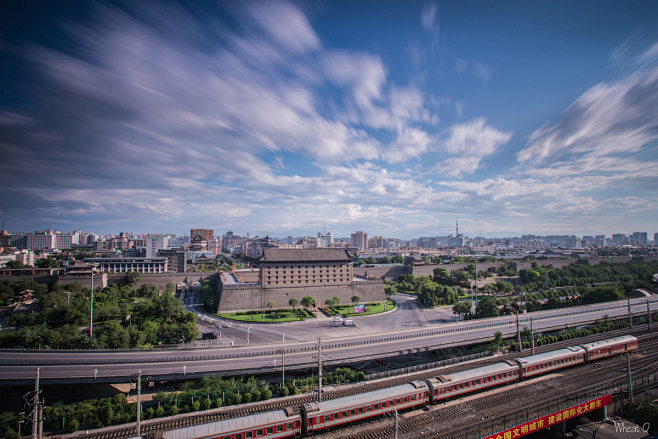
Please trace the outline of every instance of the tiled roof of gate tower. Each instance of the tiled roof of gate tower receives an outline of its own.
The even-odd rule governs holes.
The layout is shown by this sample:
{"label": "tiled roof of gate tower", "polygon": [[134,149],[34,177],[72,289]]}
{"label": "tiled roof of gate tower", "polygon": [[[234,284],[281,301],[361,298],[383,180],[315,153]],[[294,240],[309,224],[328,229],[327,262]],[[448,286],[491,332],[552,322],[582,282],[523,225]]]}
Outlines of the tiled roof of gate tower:
{"label": "tiled roof of gate tower", "polygon": [[353,261],[345,249],[287,249],[265,248],[261,262],[330,262]]}

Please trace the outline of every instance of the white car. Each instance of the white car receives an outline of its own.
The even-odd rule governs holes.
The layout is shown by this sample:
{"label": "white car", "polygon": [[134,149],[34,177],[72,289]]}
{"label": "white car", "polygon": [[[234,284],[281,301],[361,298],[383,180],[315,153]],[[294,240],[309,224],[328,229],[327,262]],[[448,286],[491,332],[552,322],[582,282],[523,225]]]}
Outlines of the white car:
{"label": "white car", "polygon": [[354,326],[356,325],[354,321],[350,319],[346,319],[348,320],[344,320],[343,323],[344,326]]}
{"label": "white car", "polygon": [[342,326],[344,322],[344,319],[340,317],[335,317],[331,322],[331,326]]}

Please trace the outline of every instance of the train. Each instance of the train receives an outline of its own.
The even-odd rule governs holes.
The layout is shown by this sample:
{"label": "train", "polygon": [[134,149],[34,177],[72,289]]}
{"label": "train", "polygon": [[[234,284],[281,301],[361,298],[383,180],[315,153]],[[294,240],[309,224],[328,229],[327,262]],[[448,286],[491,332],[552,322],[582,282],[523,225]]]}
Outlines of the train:
{"label": "train", "polygon": [[638,339],[632,336],[622,336],[614,338],[565,348],[532,356],[513,359],[448,375],[444,375],[346,397],[261,413],[199,425],[161,432],[158,436],[164,439],[188,439],[192,438],[215,439],[294,438],[309,436],[323,430],[383,415],[396,410],[404,410],[429,404],[437,404],[443,401],[493,387],[521,381],[538,375],[632,351],[638,348]]}

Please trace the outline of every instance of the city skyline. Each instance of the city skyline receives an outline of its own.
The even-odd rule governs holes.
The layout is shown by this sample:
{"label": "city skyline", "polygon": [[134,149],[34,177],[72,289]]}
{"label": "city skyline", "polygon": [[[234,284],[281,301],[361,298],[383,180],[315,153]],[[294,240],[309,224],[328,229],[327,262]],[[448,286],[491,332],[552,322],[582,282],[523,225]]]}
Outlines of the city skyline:
{"label": "city skyline", "polygon": [[258,2],[185,5],[171,2],[150,7],[120,2],[4,4],[0,27],[0,149],[1,219],[9,231],[84,229],[103,234],[184,232],[195,227],[265,236],[312,235],[325,229],[343,238],[358,230],[402,239],[453,234],[456,217],[465,235],[495,237],[563,234],[576,236],[656,231],[658,189],[658,5],[654,2],[617,2],[512,3],[388,2],[385,8],[374,2]]}

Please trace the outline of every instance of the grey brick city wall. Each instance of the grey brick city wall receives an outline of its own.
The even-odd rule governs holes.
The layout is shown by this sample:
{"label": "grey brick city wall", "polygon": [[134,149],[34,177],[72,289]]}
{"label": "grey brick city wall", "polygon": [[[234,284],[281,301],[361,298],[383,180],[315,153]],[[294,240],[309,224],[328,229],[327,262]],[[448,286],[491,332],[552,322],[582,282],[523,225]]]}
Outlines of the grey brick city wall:
{"label": "grey brick city wall", "polygon": [[219,286],[220,298],[218,312],[253,310],[259,310],[270,301],[275,302],[275,308],[289,308],[288,302],[292,297],[300,301],[305,296],[311,296],[323,303],[327,299],[337,296],[341,298],[341,303],[351,303],[351,297],[355,295],[359,296],[362,302],[381,302],[386,300],[382,281],[376,280],[357,282],[342,286],[289,287],[274,289],[264,289],[250,285],[231,285]]}

